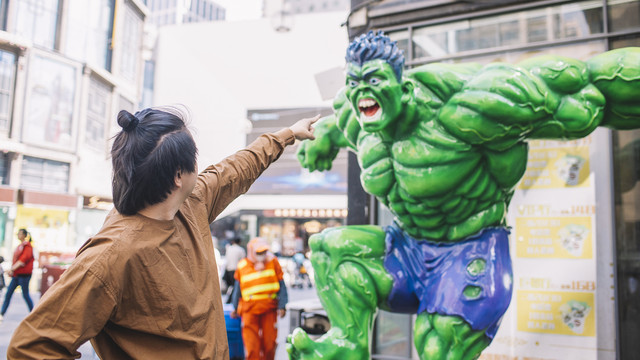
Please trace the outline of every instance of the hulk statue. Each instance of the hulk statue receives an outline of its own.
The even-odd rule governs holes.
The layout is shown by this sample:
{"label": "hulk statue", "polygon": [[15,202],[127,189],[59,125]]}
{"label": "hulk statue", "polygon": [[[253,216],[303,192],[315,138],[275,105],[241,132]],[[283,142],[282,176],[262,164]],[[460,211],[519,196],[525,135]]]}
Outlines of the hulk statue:
{"label": "hulk statue", "polygon": [[414,330],[414,342],[420,359],[475,359],[491,342],[510,303],[513,279],[505,215],[516,185],[525,172],[528,152],[527,139],[575,139],[587,136],[599,126],[621,129],[640,128],[640,48],[628,48],[606,52],[586,62],[552,55],[533,58],[516,65],[497,63],[486,65],[432,63],[403,72],[404,58],[397,45],[381,32],[369,32],[354,40],[347,49],[346,85],[334,99],[334,115],[321,120],[315,128],[316,140],[301,143],[298,156],[302,165],[312,171],[329,169],[340,147],[348,147],[357,153],[364,190],[378,198],[395,216],[394,224],[385,228],[369,225],[330,228],[309,238],[319,296],[333,327],[315,342],[300,328],[288,337],[287,350],[291,359],[369,359],[371,330],[377,309],[417,314]]}

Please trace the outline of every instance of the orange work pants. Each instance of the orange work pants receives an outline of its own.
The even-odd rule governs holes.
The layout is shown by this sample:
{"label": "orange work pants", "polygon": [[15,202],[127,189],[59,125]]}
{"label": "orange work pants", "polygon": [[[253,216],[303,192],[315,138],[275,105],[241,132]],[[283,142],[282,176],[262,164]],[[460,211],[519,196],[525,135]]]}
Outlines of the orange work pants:
{"label": "orange work pants", "polygon": [[246,352],[246,360],[274,360],[276,348],[277,332],[277,312],[275,309],[261,314],[244,313],[242,316],[242,335]]}

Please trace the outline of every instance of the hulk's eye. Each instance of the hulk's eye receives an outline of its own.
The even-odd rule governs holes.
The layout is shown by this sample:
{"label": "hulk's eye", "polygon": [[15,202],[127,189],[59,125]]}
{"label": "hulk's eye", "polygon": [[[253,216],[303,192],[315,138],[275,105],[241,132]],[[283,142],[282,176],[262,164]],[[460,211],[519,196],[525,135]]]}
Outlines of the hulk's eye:
{"label": "hulk's eye", "polygon": [[354,87],[358,86],[359,82],[351,79],[348,80],[348,84],[350,87]]}
{"label": "hulk's eye", "polygon": [[373,77],[371,78],[370,78],[368,82],[370,83],[368,84],[374,85],[378,85],[380,83],[380,79],[376,78],[377,77]]}

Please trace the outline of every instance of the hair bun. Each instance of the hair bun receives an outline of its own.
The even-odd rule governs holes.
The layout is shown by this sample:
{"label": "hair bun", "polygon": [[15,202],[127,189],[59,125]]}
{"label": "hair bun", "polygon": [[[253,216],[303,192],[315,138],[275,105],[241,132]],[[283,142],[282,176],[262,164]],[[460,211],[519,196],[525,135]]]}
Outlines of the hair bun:
{"label": "hair bun", "polygon": [[139,119],[134,115],[125,110],[121,110],[118,114],[117,120],[118,124],[122,127],[125,132],[129,132],[136,128],[139,122]]}

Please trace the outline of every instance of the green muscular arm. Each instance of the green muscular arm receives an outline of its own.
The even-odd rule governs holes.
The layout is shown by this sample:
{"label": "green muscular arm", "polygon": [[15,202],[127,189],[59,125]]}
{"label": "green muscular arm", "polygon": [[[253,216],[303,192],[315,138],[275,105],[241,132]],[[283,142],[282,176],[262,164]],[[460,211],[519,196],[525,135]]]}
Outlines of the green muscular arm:
{"label": "green muscular arm", "polygon": [[619,129],[640,128],[640,106],[637,101],[640,95],[640,48],[627,48],[607,52],[593,58],[587,62],[551,55],[532,58],[515,66],[501,63],[487,65],[444,105],[439,117],[444,127],[457,136],[473,144],[481,144],[492,150],[505,150],[526,138],[565,139],[574,139],[586,136],[601,125]]}
{"label": "green muscular arm", "polygon": [[618,130],[640,128],[640,48],[625,48],[606,52],[594,57],[587,62],[591,82],[602,92],[607,100],[604,118],[602,125]]}
{"label": "green muscular arm", "polygon": [[341,91],[334,101],[334,115],[329,116],[322,119],[317,122],[314,133],[316,140],[304,140],[300,146],[297,153],[298,159],[302,166],[309,169],[309,171],[321,171],[330,170],[333,162],[340,148],[347,147],[355,148],[355,141],[359,132],[360,127],[352,111],[349,103],[344,95],[344,91]]}
{"label": "green muscular arm", "polygon": [[445,128],[460,138],[472,144],[483,145],[491,150],[501,151],[509,148],[527,138],[571,139],[586,136],[602,122],[605,99],[595,86],[590,84],[586,64],[580,61],[552,56],[545,56],[532,59],[517,66],[501,63],[487,65],[455,95],[445,105],[440,114],[439,119]]}

